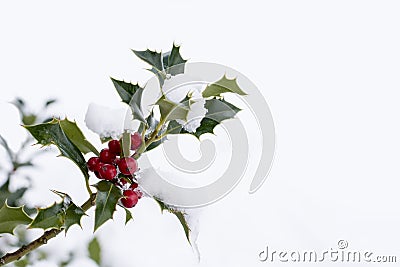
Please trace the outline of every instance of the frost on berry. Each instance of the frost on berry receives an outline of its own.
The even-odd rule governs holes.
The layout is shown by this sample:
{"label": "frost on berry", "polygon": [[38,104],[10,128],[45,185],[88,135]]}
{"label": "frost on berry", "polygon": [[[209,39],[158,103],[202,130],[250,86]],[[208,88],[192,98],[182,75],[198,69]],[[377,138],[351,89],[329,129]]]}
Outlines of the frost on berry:
{"label": "frost on berry", "polygon": [[120,159],[118,164],[119,170],[122,174],[127,175],[132,175],[136,172],[138,168],[137,163],[135,159],[130,157],[125,157],[127,158],[122,158]]}

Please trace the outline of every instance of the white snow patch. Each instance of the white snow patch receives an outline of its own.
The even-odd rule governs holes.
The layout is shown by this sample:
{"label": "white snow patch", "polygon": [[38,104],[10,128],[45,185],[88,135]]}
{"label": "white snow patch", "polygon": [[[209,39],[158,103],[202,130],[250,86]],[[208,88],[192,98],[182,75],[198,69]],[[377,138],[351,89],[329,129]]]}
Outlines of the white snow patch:
{"label": "white snow patch", "polygon": [[100,105],[93,103],[91,103],[88,108],[85,118],[85,122],[88,128],[102,137],[106,137],[119,138],[125,130],[132,131],[136,130],[136,122],[135,124],[132,118],[132,115],[129,109],[121,108],[111,108]]}
{"label": "white snow patch", "polygon": [[203,92],[207,85],[205,82],[200,79],[184,74],[178,74],[180,75],[173,76],[169,79],[165,80],[162,90],[166,95],[168,99],[176,103],[181,102],[188,94],[192,95],[191,101],[194,101],[194,103],[190,105],[190,109],[186,121],[181,120],[177,120],[182,126],[183,124],[184,129],[190,132],[195,132],[200,125],[201,120],[202,120],[207,112],[207,109],[203,106],[205,106],[205,100],[202,96],[202,92]]}
{"label": "white snow patch", "polygon": [[[153,168],[147,168],[137,173],[137,181],[140,189],[144,192],[146,197],[155,197],[163,202],[168,203],[172,203],[171,199],[176,199],[176,195],[173,196],[174,192],[170,192],[165,188],[161,186],[157,179],[153,178],[160,174],[163,177],[168,177],[168,181],[176,181],[180,178],[170,173],[167,173],[160,170],[156,170]],[[201,209],[197,208],[186,209],[179,207],[171,207],[172,209],[180,211],[184,214],[187,223],[190,230],[189,239],[193,250],[196,256],[198,261],[200,261],[200,254],[197,243],[197,239],[199,234],[200,224],[200,217]],[[145,187],[146,191],[143,190]]]}

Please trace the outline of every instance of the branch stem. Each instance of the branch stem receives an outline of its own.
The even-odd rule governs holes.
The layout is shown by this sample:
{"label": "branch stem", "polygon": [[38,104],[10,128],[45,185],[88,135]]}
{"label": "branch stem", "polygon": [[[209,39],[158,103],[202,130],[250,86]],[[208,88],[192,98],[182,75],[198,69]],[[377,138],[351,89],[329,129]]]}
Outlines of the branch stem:
{"label": "branch stem", "polygon": [[[64,227],[60,229],[53,229],[45,231],[43,235],[38,238],[30,243],[21,247],[17,250],[11,253],[7,253],[7,254],[0,258],[0,266],[2,266],[12,262],[18,260],[27,254],[47,243],[51,239],[55,237],[59,234],[64,231]],[[90,197],[81,207],[85,212],[95,205],[96,193],[92,193]]]}

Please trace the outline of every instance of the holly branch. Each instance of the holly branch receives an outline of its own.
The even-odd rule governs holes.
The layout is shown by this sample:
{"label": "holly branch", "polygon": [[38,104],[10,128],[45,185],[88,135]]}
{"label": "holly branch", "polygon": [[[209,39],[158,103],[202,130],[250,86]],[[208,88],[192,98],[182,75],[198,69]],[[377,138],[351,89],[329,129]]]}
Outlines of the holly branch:
{"label": "holly branch", "polygon": [[[60,229],[52,229],[45,231],[43,235],[26,245],[24,245],[15,251],[10,253],[5,254],[4,256],[0,258],[0,267],[7,264],[20,259],[27,254],[43,245],[47,244],[48,241],[56,236],[65,230],[65,227]],[[81,207],[82,210],[86,212],[91,208],[95,206],[96,194],[97,193],[93,193],[90,197]]]}

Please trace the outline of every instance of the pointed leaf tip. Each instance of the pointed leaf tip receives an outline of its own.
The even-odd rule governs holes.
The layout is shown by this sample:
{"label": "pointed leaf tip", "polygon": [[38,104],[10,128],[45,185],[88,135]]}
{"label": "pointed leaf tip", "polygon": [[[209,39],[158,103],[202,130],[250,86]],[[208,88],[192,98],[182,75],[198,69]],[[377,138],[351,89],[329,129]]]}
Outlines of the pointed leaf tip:
{"label": "pointed leaf tip", "polygon": [[237,78],[229,79],[225,74],[221,79],[213,83],[209,84],[203,92],[202,94],[204,98],[219,96],[223,93],[235,93],[239,95],[247,95],[239,86],[237,82]]}

